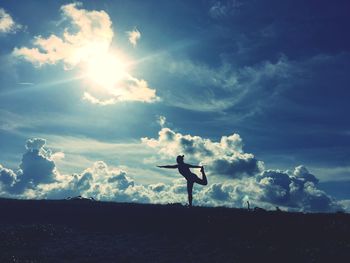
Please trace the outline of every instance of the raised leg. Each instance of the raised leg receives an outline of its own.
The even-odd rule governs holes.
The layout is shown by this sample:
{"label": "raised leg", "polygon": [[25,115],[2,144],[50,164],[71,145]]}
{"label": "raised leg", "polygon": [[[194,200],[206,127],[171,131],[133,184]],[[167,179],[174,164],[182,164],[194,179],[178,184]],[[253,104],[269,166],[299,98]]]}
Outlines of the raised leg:
{"label": "raised leg", "polygon": [[206,185],[208,184],[206,175],[205,174],[203,166],[200,171],[201,171],[202,175],[202,179],[201,179],[196,176],[197,177],[195,181],[197,183],[202,185]]}

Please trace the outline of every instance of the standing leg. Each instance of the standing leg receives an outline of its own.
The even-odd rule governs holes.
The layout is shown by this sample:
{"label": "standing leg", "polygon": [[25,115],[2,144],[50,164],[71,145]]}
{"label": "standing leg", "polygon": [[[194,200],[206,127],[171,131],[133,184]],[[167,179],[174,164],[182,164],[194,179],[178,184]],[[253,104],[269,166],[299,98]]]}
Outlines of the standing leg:
{"label": "standing leg", "polygon": [[208,184],[206,175],[204,171],[204,167],[202,166],[201,170],[200,170],[202,174],[202,177],[203,185],[207,185]]}
{"label": "standing leg", "polygon": [[189,206],[192,207],[192,201],[193,197],[192,194],[193,186],[194,182],[191,180],[187,180],[187,188],[188,196]]}

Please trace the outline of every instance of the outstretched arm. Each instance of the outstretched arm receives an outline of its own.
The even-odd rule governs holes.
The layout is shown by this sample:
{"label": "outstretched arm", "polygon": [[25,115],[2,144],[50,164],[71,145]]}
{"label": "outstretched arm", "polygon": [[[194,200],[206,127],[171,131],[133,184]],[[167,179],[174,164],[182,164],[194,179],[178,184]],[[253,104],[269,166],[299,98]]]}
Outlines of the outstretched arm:
{"label": "outstretched arm", "polygon": [[166,165],[162,166],[158,166],[156,167],[162,168],[166,168],[173,169],[178,168],[178,165]]}

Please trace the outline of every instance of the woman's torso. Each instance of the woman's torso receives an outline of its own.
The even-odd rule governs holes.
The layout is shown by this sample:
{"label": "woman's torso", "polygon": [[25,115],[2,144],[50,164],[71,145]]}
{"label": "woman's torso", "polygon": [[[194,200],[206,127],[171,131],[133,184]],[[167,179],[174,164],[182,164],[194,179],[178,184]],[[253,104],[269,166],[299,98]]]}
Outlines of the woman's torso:
{"label": "woman's torso", "polygon": [[178,164],[178,170],[180,174],[184,176],[187,180],[192,179],[193,175],[194,175],[190,170],[189,165],[185,163],[181,164]]}

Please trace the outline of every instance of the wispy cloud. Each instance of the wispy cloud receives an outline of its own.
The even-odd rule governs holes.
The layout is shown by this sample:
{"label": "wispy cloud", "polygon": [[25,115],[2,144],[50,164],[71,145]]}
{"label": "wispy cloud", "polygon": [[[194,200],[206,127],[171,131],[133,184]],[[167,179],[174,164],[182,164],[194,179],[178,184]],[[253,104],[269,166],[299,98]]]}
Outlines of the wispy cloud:
{"label": "wispy cloud", "polygon": [[135,28],[134,30],[130,31],[128,31],[126,32],[128,36],[129,41],[135,48],[137,44],[137,43],[141,37],[141,33]]}
{"label": "wispy cloud", "polygon": [[[163,95],[165,101],[171,105],[190,110],[206,112],[222,112],[238,105],[247,109],[245,114],[249,115],[259,111],[260,101],[267,100],[275,96],[277,92],[281,91],[281,87],[286,83],[285,81],[290,75],[293,66],[285,56],[281,56],[277,61],[263,61],[254,65],[242,67],[238,67],[225,62],[221,63],[219,67],[212,67],[204,63],[197,63],[187,59],[181,60],[165,55],[158,58],[156,62],[162,70],[178,81],[172,81],[167,93]],[[266,85],[270,82],[278,83],[267,89]],[[166,63],[168,67],[162,67]],[[250,98],[254,95],[254,101]]]}
{"label": "wispy cloud", "polygon": [[19,82],[18,85],[30,86],[35,84],[31,82],[30,82]]}
{"label": "wispy cloud", "polygon": [[238,0],[227,0],[223,1],[217,1],[211,6],[209,10],[209,14],[212,18],[217,19],[226,17],[231,15],[243,5],[243,3]]}
{"label": "wispy cloud", "polygon": [[159,116],[158,121],[159,125],[162,127],[164,127],[166,123],[166,117],[164,116]]}

